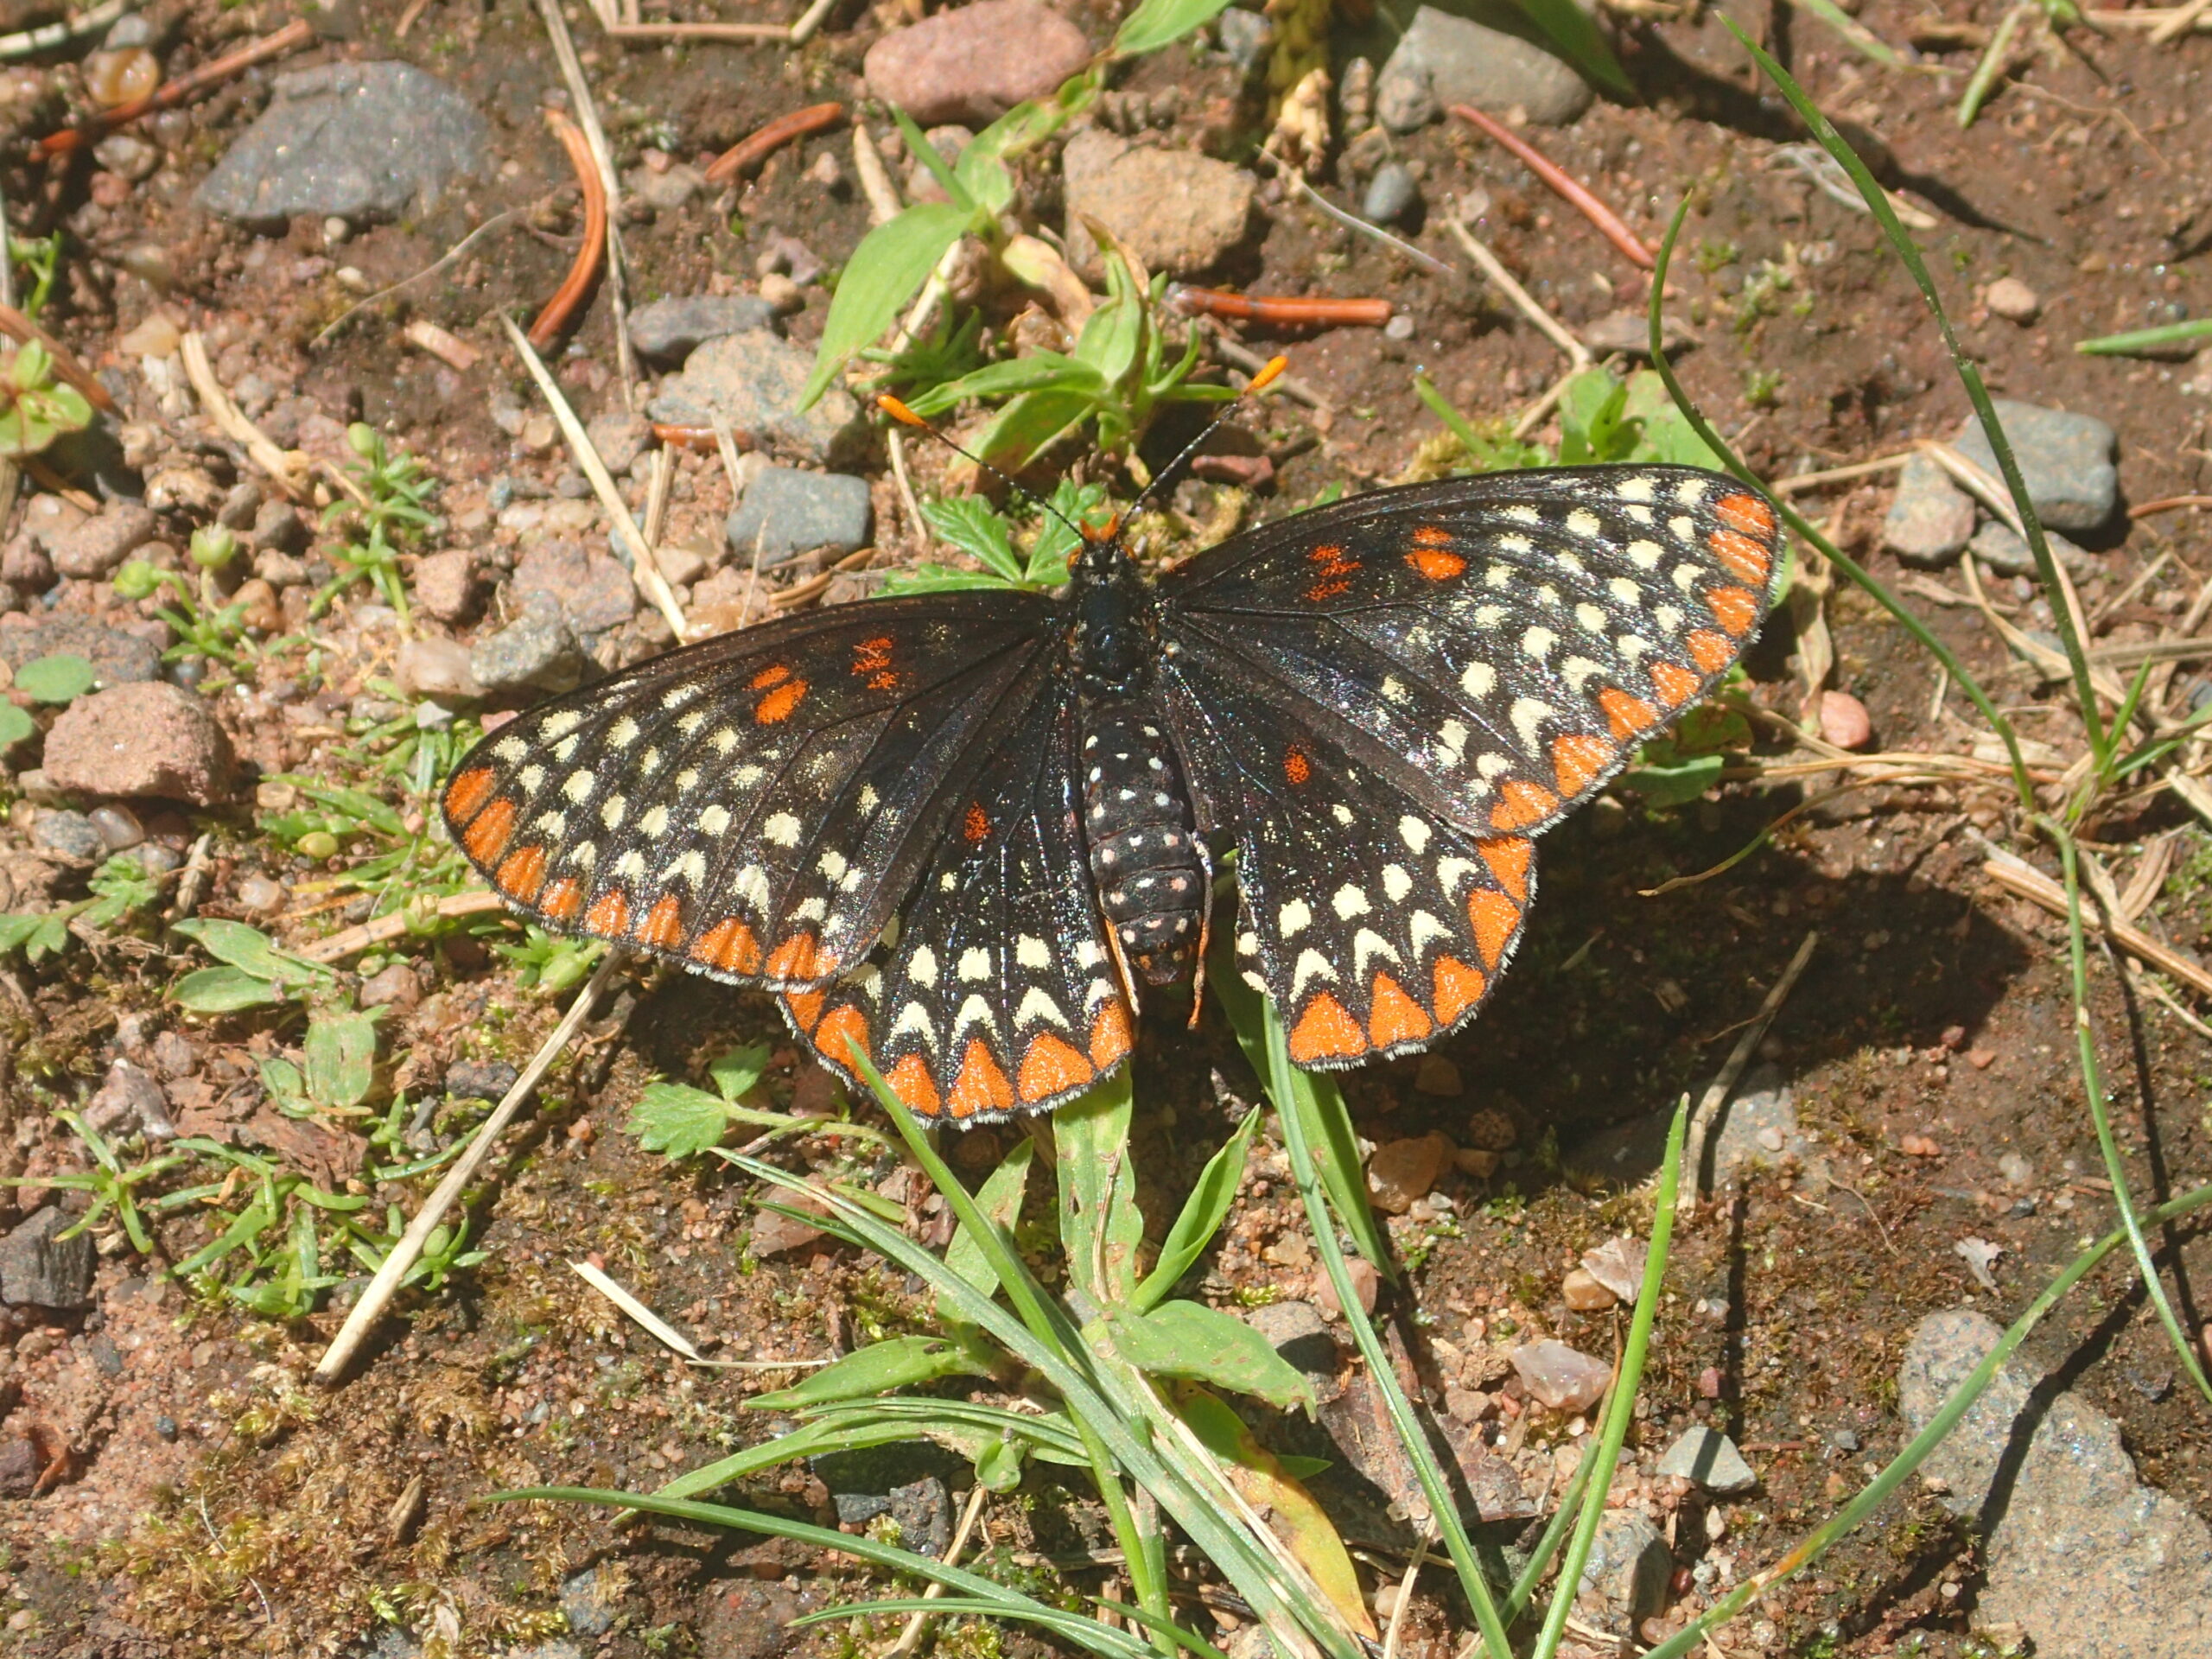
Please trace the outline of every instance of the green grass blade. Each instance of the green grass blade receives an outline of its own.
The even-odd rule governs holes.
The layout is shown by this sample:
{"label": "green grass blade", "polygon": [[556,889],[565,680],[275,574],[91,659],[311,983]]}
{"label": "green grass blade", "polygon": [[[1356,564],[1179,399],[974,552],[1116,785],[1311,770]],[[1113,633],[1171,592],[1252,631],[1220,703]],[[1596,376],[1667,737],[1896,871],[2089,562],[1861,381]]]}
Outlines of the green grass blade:
{"label": "green grass blade", "polygon": [[1608,42],[1592,20],[1592,16],[1573,0],[1516,0],[1520,9],[1562,56],[1592,83],[1622,99],[1634,100],[1639,95]]}
{"label": "green grass blade", "polygon": [[1263,1115],[1251,1111],[1206,1165],[1163,1243],[1154,1269],[1138,1285],[1129,1304],[1135,1312],[1145,1313],[1166,1298],[1202,1255],[1229,1212],[1242,1179],[1251,1141]]}
{"label": "green grass blade", "polygon": [[1135,1293],[1136,1255],[1144,1224],[1135,1198],[1135,1174],[1128,1145],[1133,1095],[1129,1070],[1126,1067],[1052,1116],[1060,1232],[1071,1282],[1098,1308],[1128,1305]]}
{"label": "green grass blade", "polygon": [[2004,16],[1971,75],[1957,111],[1957,124],[1962,130],[1971,127],[2004,69],[2016,34],[2022,22],[2035,10],[2033,0],[2024,0]]}
{"label": "green grass blade", "polygon": [[653,1496],[670,1500],[691,1498],[770,1468],[826,1452],[848,1451],[905,1442],[921,1438],[919,1431],[896,1425],[853,1426],[831,1418],[806,1425],[756,1446],[747,1448],[682,1475],[659,1487]]}
{"label": "green grass blade", "polygon": [[2212,335],[2212,318],[2197,318],[2142,330],[2131,331],[2077,341],[2074,348],[2077,353],[2090,355],[2126,355],[2161,353]]}
{"label": "green grass blade", "polygon": [[1897,50],[1831,0],[1788,0],[1789,3],[1826,24],[1857,50],[1872,60],[1890,66],[1900,65],[1904,60]]}
{"label": "green grass blade", "polygon": [[1561,1548],[1580,1510],[1582,1496],[1588,1485],[1595,1447],[1586,1445],[1584,1453],[1560,1499],[1559,1505],[1522,1572],[1516,1577],[1502,1607],[1502,1617],[1508,1628],[1516,1623],[1529,1605],[1548,1564]]}

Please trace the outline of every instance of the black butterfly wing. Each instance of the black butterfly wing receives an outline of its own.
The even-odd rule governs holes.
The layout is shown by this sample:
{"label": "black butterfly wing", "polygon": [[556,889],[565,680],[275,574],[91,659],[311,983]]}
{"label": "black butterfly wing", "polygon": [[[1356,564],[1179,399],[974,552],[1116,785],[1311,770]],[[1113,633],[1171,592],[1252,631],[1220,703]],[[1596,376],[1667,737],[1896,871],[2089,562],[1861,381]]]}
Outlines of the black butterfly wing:
{"label": "black butterfly wing", "polygon": [[1074,679],[1058,655],[1039,658],[1007,702],[1024,709],[993,742],[991,756],[935,841],[893,924],[864,963],[827,986],[781,994],[791,1023],[824,1060],[856,1082],[848,1046],[856,1041],[908,1107],[923,1116],[984,1122],[1013,1111],[1045,1111],[1078,1094],[1121,1064],[1132,1045],[1132,1027],[1096,903],[1079,827]]}
{"label": "black butterfly wing", "polygon": [[1019,688],[1033,687],[1037,664],[1062,632],[1059,607],[1033,594],[985,591],[870,601],[728,634],[664,656],[528,711],[486,737],[456,769],[442,802],[452,836],[497,892],[550,928],[620,941],[717,977],[780,985],[818,984],[858,963],[880,935],[970,777],[985,763]]}
{"label": "black butterfly wing", "polygon": [[1202,823],[1233,835],[1243,906],[1236,938],[1240,969],[1281,1011],[1292,1059],[1308,1067],[1333,1068],[1425,1048],[1472,1016],[1494,987],[1516,944],[1535,885],[1534,842],[1521,836],[1476,838],[1429,811],[1313,727],[1304,710],[1277,685],[1256,681],[1240,659],[1198,649],[1182,652],[1163,674],[1163,701]]}
{"label": "black butterfly wing", "polygon": [[1246,532],[1194,559],[1160,582],[1163,658],[1194,652],[1279,696],[1309,726],[1437,817],[1476,836],[1539,835],[1626,766],[1637,743],[1713,686],[1750,643],[1778,591],[1783,565],[1775,516],[1766,501],[1721,475],[1680,467],[1638,466],[1529,470],[1376,491]]}

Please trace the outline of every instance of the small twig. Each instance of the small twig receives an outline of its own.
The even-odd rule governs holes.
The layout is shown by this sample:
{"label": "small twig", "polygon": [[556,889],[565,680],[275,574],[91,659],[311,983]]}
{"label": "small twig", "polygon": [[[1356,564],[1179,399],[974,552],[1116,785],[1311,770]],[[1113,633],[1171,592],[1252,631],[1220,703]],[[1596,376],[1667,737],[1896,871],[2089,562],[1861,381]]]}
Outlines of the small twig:
{"label": "small twig", "polygon": [[116,403],[105,386],[84,368],[67,349],[11,304],[0,304],[0,331],[22,344],[36,343],[49,355],[55,372],[83,395],[96,408],[110,414],[118,411]]}
{"label": "small twig", "polygon": [[[942,1563],[948,1567],[956,1566],[979,1518],[988,1491],[979,1479],[973,1487],[953,1538],[948,1547]],[[912,1615],[899,1640],[884,1655],[882,1659],[906,1659],[918,1647],[931,1614],[918,1611]],[[942,1582],[933,1580],[923,1591],[923,1599],[936,1599],[945,1589]]]}
{"label": "small twig", "polygon": [[844,116],[844,105],[834,101],[814,105],[771,121],[721,155],[706,168],[703,176],[709,184],[721,186],[758,168],[768,156],[785,145],[835,125]]}
{"label": "small twig", "polygon": [[1418,1540],[1400,1582],[1385,1635],[1381,1659],[1396,1659],[1402,1630],[1421,1570],[1427,1560],[1431,1545],[1431,1539],[1424,1534]]}
{"label": "small twig", "polygon": [[791,27],[789,33],[789,42],[795,47],[804,45],[820,28],[836,3],[836,0],[812,0],[806,10]]}
{"label": "small twig", "polygon": [[1541,332],[1567,355],[1577,371],[1587,368],[1593,359],[1590,349],[1535,301],[1490,249],[1475,237],[1462,218],[1452,217],[1446,223],[1490,281]]}
{"label": "small twig", "polygon": [[1389,321],[1395,309],[1389,300],[1242,295],[1174,283],[1166,292],[1166,305],[1185,315],[1204,315],[1288,327],[1381,326]]}
{"label": "small twig", "polygon": [[581,129],[556,110],[545,110],[545,119],[566,150],[576,176],[583,207],[583,232],[576,256],[568,275],[531,325],[527,338],[540,351],[549,349],[563,333],[594,283],[607,250],[607,195],[588,141]]}
{"label": "small twig", "polygon": [[1557,406],[1567,388],[1588,367],[1587,361],[1575,362],[1524,410],[1510,434],[1516,442],[1526,439],[1539,429]]}
{"label": "small twig", "polygon": [[313,43],[315,35],[311,23],[301,19],[267,36],[162,85],[147,95],[100,112],[31,145],[29,160],[41,162],[83,147],[148,113],[172,107],[258,63]]}
{"label": "small twig", "polygon": [[[408,934],[411,930],[410,915],[403,910],[351,927],[291,952],[305,960],[321,963],[335,962]],[[432,912],[440,920],[450,920],[505,910],[505,903],[496,893],[478,890],[451,896],[439,901]]]}
{"label": "small twig", "polygon": [[428,8],[431,0],[409,0],[395,27],[395,37],[404,40],[413,25]]}
{"label": "small twig", "polygon": [[320,346],[359,312],[438,273],[456,260],[480,238],[535,211],[534,205],[509,210],[492,218],[468,233],[432,264],[353,303],[319,332],[309,342],[310,350]]}
{"label": "small twig", "polygon": [[[1270,358],[1245,346],[1217,323],[1208,327],[1215,354],[1249,376],[1263,372]],[[1319,411],[1329,407],[1322,396],[1306,383],[1294,376],[1286,373],[1274,381],[1274,390]]]}
{"label": "small twig", "polygon": [[853,149],[855,173],[863,194],[868,202],[871,226],[880,226],[897,217],[904,207],[865,122],[855,121],[853,129]]}
{"label": "small twig", "polygon": [[84,12],[54,22],[0,37],[0,60],[33,55],[67,44],[72,41],[105,29],[131,10],[137,0],[103,0],[101,3]]}
{"label": "small twig", "polygon": [[863,569],[874,560],[876,550],[872,547],[860,550],[840,559],[828,569],[785,590],[772,594],[770,605],[779,611],[791,609],[810,601],[826,591],[836,575]]}
{"label": "small twig", "polygon": [[626,257],[619,229],[622,200],[620,176],[588,84],[557,0],[538,0],[538,7],[575,108],[575,120],[583,130],[599,168],[605,194],[607,287],[626,406],[633,406],[639,371],[628,327]]}
{"label": "small twig", "polygon": [[1733,1050],[1696,1107],[1685,1143],[1684,1168],[1689,1173],[1694,1192],[1703,1189],[1702,1165],[1705,1144],[1713,1120],[1734,1088],[1760,1041],[1809,961],[1819,938],[1817,930],[1808,932],[1786,969],[1769,991],[1757,1014],[1741,1034]]}
{"label": "small twig", "polygon": [[[694,1344],[659,1317],[652,1309],[601,1268],[588,1262],[571,1261],[569,1264],[578,1275],[662,1344],[693,1364],[716,1369],[754,1369],[741,1362],[709,1360],[701,1354]],[[804,1367],[810,1362],[789,1362]]]}
{"label": "small twig", "polygon": [[[2086,20],[2093,26],[2101,29],[2149,30],[2159,28],[2177,11],[2190,9],[2185,7],[2165,9],[2151,8],[2123,10],[2090,10],[2084,13]],[[2190,25],[2195,32],[2212,34],[2212,16],[2200,11]]]}
{"label": "small twig", "polygon": [[1579,211],[1631,262],[1648,270],[1655,267],[1652,253],[1609,206],[1520,137],[1486,113],[1468,105],[1452,105],[1449,113],[1472,124],[1523,162],[1545,184]]}
{"label": "small twig", "polygon": [[[2084,906],[2084,920],[2107,934],[2119,947],[2208,998],[2212,998],[2212,973],[2196,961],[2134,927],[2105,913],[2101,906]],[[2062,917],[2067,914],[2066,896],[2062,886],[2024,861],[1991,845],[1982,873],[2006,890]]]}
{"label": "small twig", "polygon": [[721,41],[789,41],[790,29],[783,25],[741,23],[620,23],[606,26],[605,32],[611,39],[626,42],[648,42],[677,40]]}
{"label": "small twig", "polygon": [[1295,187],[1310,204],[1334,221],[1395,251],[1430,273],[1451,278],[1459,275],[1449,264],[1368,220],[1332,203],[1308,182],[1300,169],[1271,151],[1262,150],[1262,158],[1273,163],[1279,176]]}
{"label": "small twig", "polygon": [[2131,507],[2127,513],[2131,520],[2183,509],[2212,508],[2212,495],[2198,494],[2185,494],[2159,499]]}
{"label": "small twig", "polygon": [[926,520],[923,518],[911,478],[901,429],[894,425],[887,432],[887,447],[896,486],[915,550],[925,552],[930,543],[931,533]]}
{"label": "small twig", "polygon": [[655,549],[657,557],[665,534],[667,515],[673,483],[674,454],[671,448],[662,447],[653,450],[642,534],[648,543]]}
{"label": "small twig", "polygon": [[548,404],[587,480],[590,483],[619,539],[630,555],[633,580],[642,594],[659,610],[679,643],[688,638],[686,625],[651,546],[645,540],[586,430],[531,342],[512,320],[502,315],[500,321]]}
{"label": "small twig", "polygon": [[1917,452],[1910,450],[1852,464],[1773,480],[1768,487],[1773,494],[1786,495],[1900,468]]}
{"label": "small twig", "polygon": [[205,413],[219,433],[243,447],[251,459],[287,496],[304,497],[308,464],[305,455],[281,448],[235,406],[215,377],[207,357],[204,338],[195,330],[184,334],[180,353],[185,371]]}
{"label": "small twig", "polygon": [[387,1255],[312,1374],[318,1382],[332,1387],[343,1378],[362,1344],[419,1259],[428,1240],[494,1149],[501,1134],[587,1019],[622,959],[620,951],[610,950],[563,1016]]}
{"label": "small twig", "polygon": [[2192,30],[2212,11],[2212,0],[2186,0],[2186,3],[2173,9],[2152,29],[2147,37],[2149,45],[2164,46]]}
{"label": "small twig", "polygon": [[213,831],[201,834],[192,845],[180,878],[174,903],[167,915],[171,923],[190,917],[197,908],[212,863]]}

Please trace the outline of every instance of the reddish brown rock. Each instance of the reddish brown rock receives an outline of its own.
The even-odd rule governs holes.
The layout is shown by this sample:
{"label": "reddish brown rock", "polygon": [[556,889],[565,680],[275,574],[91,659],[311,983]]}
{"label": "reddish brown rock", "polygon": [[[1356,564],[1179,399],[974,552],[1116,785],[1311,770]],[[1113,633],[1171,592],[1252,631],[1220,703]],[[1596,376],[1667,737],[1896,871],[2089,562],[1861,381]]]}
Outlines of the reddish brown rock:
{"label": "reddish brown rock", "polygon": [[870,48],[864,61],[868,89],[886,104],[899,108],[924,128],[957,122],[980,129],[1024,99],[1047,97],[1089,60],[1091,47],[1080,29],[1057,13],[1029,0],[977,0],[976,3],[943,12],[887,35]]}
{"label": "reddish brown rock", "polygon": [[205,702],[189,691],[162,681],[147,681],[116,686],[76,700],[57,721],[47,737],[43,770],[54,788],[92,795],[170,798],[209,807],[230,798],[235,786],[236,761],[232,745]]}

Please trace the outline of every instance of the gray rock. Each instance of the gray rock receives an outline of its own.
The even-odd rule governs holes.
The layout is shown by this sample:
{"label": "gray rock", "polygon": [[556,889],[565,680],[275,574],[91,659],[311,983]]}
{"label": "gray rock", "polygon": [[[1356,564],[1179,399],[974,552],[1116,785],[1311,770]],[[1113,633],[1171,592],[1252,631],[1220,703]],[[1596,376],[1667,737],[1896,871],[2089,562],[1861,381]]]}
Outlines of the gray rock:
{"label": "gray rock", "polygon": [[1422,5],[1381,72],[1376,91],[1377,115],[1385,126],[1402,134],[1425,124],[1453,104],[1465,103],[1495,114],[1522,107],[1533,122],[1561,126],[1579,118],[1592,101],[1592,91],[1574,70],[1541,44],[1534,29],[1513,7],[1489,0],[1476,0],[1480,22]]}
{"label": "gray rock", "polygon": [[[1794,1092],[1776,1066],[1763,1063],[1751,1068],[1709,1131],[1704,1157],[1715,1181],[1726,1180],[1752,1165],[1775,1165],[1791,1160],[1809,1164],[1817,1154],[1817,1147],[1802,1130],[1796,1115]],[[1566,1163],[1577,1171],[1622,1182],[1639,1179],[1657,1168],[1663,1153],[1668,1119],[1655,1114],[1601,1130],[1566,1154]]]}
{"label": "gray rock", "polygon": [[697,169],[679,162],[658,172],[649,167],[636,168],[627,180],[629,196],[660,211],[678,211],[707,187],[704,176]]}
{"label": "gray rock", "polygon": [[1404,163],[1392,161],[1377,168],[1363,194],[1361,214],[1376,224],[1393,224],[1413,214],[1421,204],[1420,184]]}
{"label": "gray rock", "polygon": [[1243,170],[1194,152],[1140,145],[1097,127],[1078,133],[1063,149],[1069,261],[1077,270],[1094,277],[1103,274],[1098,250],[1084,220],[1093,218],[1128,246],[1150,270],[1180,276],[1197,275],[1211,267],[1246,238],[1256,192],[1256,180]]}
{"label": "gray rock", "polygon": [[736,1579],[711,1584],[702,1595],[696,1627],[699,1652],[724,1659],[774,1659],[791,1640],[786,1626],[808,1608],[799,1597],[779,1583]]}
{"label": "gray rock", "polygon": [[[1997,574],[2034,577],[2038,574],[2031,551],[2024,539],[2006,524],[1993,518],[1983,522],[1967,544],[1979,561]],[[2075,582],[2084,581],[2103,569],[2100,560],[2055,531],[2044,532],[2054,557]]]}
{"label": "gray rock", "polygon": [[707,340],[690,354],[682,372],[664,382],[648,410],[652,420],[687,426],[709,427],[716,411],[726,418],[741,442],[824,466],[858,459],[868,444],[868,431],[854,398],[834,385],[810,408],[801,410],[798,399],[812,366],[813,353],[772,334],[753,332]]}
{"label": "gray rock", "polygon": [[652,441],[650,425],[633,413],[617,410],[596,416],[586,424],[587,435],[609,472],[618,476],[626,474]]}
{"label": "gray rock", "polygon": [[47,548],[40,539],[25,531],[10,540],[0,552],[0,579],[20,594],[41,594],[54,585],[57,575]]}
{"label": "gray rock", "polygon": [[893,1488],[888,1495],[887,1510],[899,1528],[901,1547],[933,1558],[941,1557],[950,1541],[950,1499],[944,1480],[931,1474],[914,1482]]}
{"label": "gray rock", "polygon": [[[2096,530],[2110,518],[2117,501],[2116,435],[2111,424],[2093,416],[2052,410],[2001,397],[1993,400],[1999,422],[2013,448],[2036,512],[2045,526],[2065,531],[2083,532]],[[1980,423],[1970,416],[1962,425],[1954,447],[1994,478],[2002,478]]]}
{"label": "gray rock", "polygon": [[611,556],[572,541],[556,538],[537,541],[527,548],[509,583],[510,600],[526,614],[534,605],[549,604],[562,613],[587,650],[594,638],[630,620],[637,609],[638,595],[629,571]]}
{"label": "gray rock", "polygon": [[16,1226],[0,1243],[0,1302],[62,1311],[91,1306],[96,1255],[92,1238],[87,1231],[66,1239],[57,1238],[74,1220],[55,1205],[46,1206]]}
{"label": "gray rock", "polygon": [[53,567],[60,575],[88,580],[105,577],[119,568],[134,550],[153,538],[158,527],[155,515],[145,507],[130,502],[118,502],[50,541],[49,547]]}
{"label": "gray rock", "polygon": [[401,690],[410,696],[425,697],[448,703],[481,699],[486,689],[471,671],[471,650],[454,639],[426,635],[408,641],[400,646],[396,666],[397,679]]}
{"label": "gray rock", "polygon": [[520,1076],[518,1069],[507,1062],[459,1060],[448,1066],[442,1081],[445,1092],[461,1098],[480,1098],[498,1102],[513,1085]]}
{"label": "gray rock", "polygon": [[813,473],[773,467],[758,472],[725,524],[726,537],[737,560],[749,563],[757,548],[764,568],[781,563],[802,552],[821,548],[841,556],[867,544],[871,529],[871,498],[867,480],[845,474]]}
{"label": "gray rock", "polygon": [[[1975,1516],[1985,1535],[1986,1580],[1974,1614],[1978,1626],[2019,1625],[2043,1659],[2179,1659],[2212,1652],[2212,1529],[2183,1503],[2139,1482],[2114,1421],[2070,1391],[2044,1402],[2034,1397],[2040,1376],[2014,1356],[1922,1470],[1947,1484],[1943,1502],[1957,1515]],[[1915,1330],[1900,1367],[1898,1409],[1910,1433],[1920,1430],[2002,1335],[1997,1324],[1968,1309],[1932,1313]]]}
{"label": "gray rock", "polygon": [[581,1636],[600,1636],[610,1630],[620,1610],[621,1586],[613,1575],[595,1566],[569,1577],[561,1586],[559,1600],[571,1631]]}
{"label": "gray rock", "polygon": [[126,1058],[115,1059],[102,1085],[87,1103],[85,1114],[86,1123],[104,1135],[125,1135],[141,1132],[150,1140],[174,1139],[177,1132],[168,1116],[167,1097],[156,1077]]}
{"label": "gray rock", "polygon": [[0,628],[0,660],[14,670],[45,656],[70,655],[91,661],[103,684],[114,685],[156,680],[161,673],[161,650],[147,638],[78,618],[61,618],[19,627]]}
{"label": "gray rock", "polygon": [[539,600],[509,626],[476,640],[469,653],[469,669],[487,695],[527,692],[549,692],[572,690],[582,681],[584,657],[570,626],[556,605]]}
{"label": "gray rock", "polygon": [[1675,1563],[1664,1536],[1652,1521],[1637,1510],[1607,1510],[1600,1519],[1580,1580],[1580,1605],[1611,1630],[1624,1630],[1663,1609]]}
{"label": "gray rock", "polygon": [[247,223],[270,223],[303,213],[357,220],[393,218],[436,198],[453,181],[481,172],[491,134],[480,114],[443,82],[409,64],[334,62],[277,77],[275,99],[210,173],[195,194],[201,208]]}
{"label": "gray rock", "polygon": [[1275,36],[1274,21],[1260,11],[1233,7],[1220,13],[1214,25],[1221,49],[1247,78],[1265,64],[1272,52]]}
{"label": "gray rock", "polygon": [[1329,1398],[1338,1390],[1343,1357],[1328,1324],[1312,1304],[1300,1300],[1284,1300],[1251,1309],[1244,1315],[1246,1321],[1270,1344],[1281,1357],[1308,1378],[1319,1398]]}
{"label": "gray rock", "polygon": [[1024,99],[1047,98],[1090,59],[1090,46],[1082,30],[1059,14],[1032,0],[978,0],[887,33],[869,48],[863,65],[868,92],[888,105],[901,109],[924,128],[959,122],[980,129]]}
{"label": "gray rock", "polygon": [[46,809],[40,811],[30,833],[34,848],[73,861],[89,863],[101,857],[106,849],[98,829],[86,815],[73,810]]}
{"label": "gray rock", "polygon": [[632,344],[641,357],[658,363],[681,364],[698,346],[709,340],[734,334],[774,331],[776,313],[769,302],[754,296],[694,296],[658,299],[632,312],[629,325]]}
{"label": "gray rock", "polygon": [[1883,546],[1908,564],[1932,569],[1953,563],[1973,534],[1978,509],[1974,499],[1958,487],[1937,463],[1924,454],[1914,454],[1900,471],[1897,490],[1883,525]]}
{"label": "gray rock", "polygon": [[64,711],[47,735],[43,769],[52,787],[99,796],[170,798],[207,807],[229,798],[235,785],[237,763],[229,739],[201,698],[181,687],[156,681],[122,684],[79,698]]}
{"label": "gray rock", "polygon": [[1689,1479],[1711,1492],[1726,1495],[1750,1491],[1758,1484],[1758,1477],[1730,1438],[1707,1427],[1695,1426],[1684,1432],[1663,1455],[1657,1467],[1658,1474]]}
{"label": "gray rock", "polygon": [[[1648,318],[1643,308],[1619,308],[1582,326],[1580,332],[1584,343],[1600,356],[1617,352],[1628,355],[1648,358],[1650,354]],[[1696,336],[1674,316],[1662,313],[1662,344],[1669,355],[1697,343]]]}

